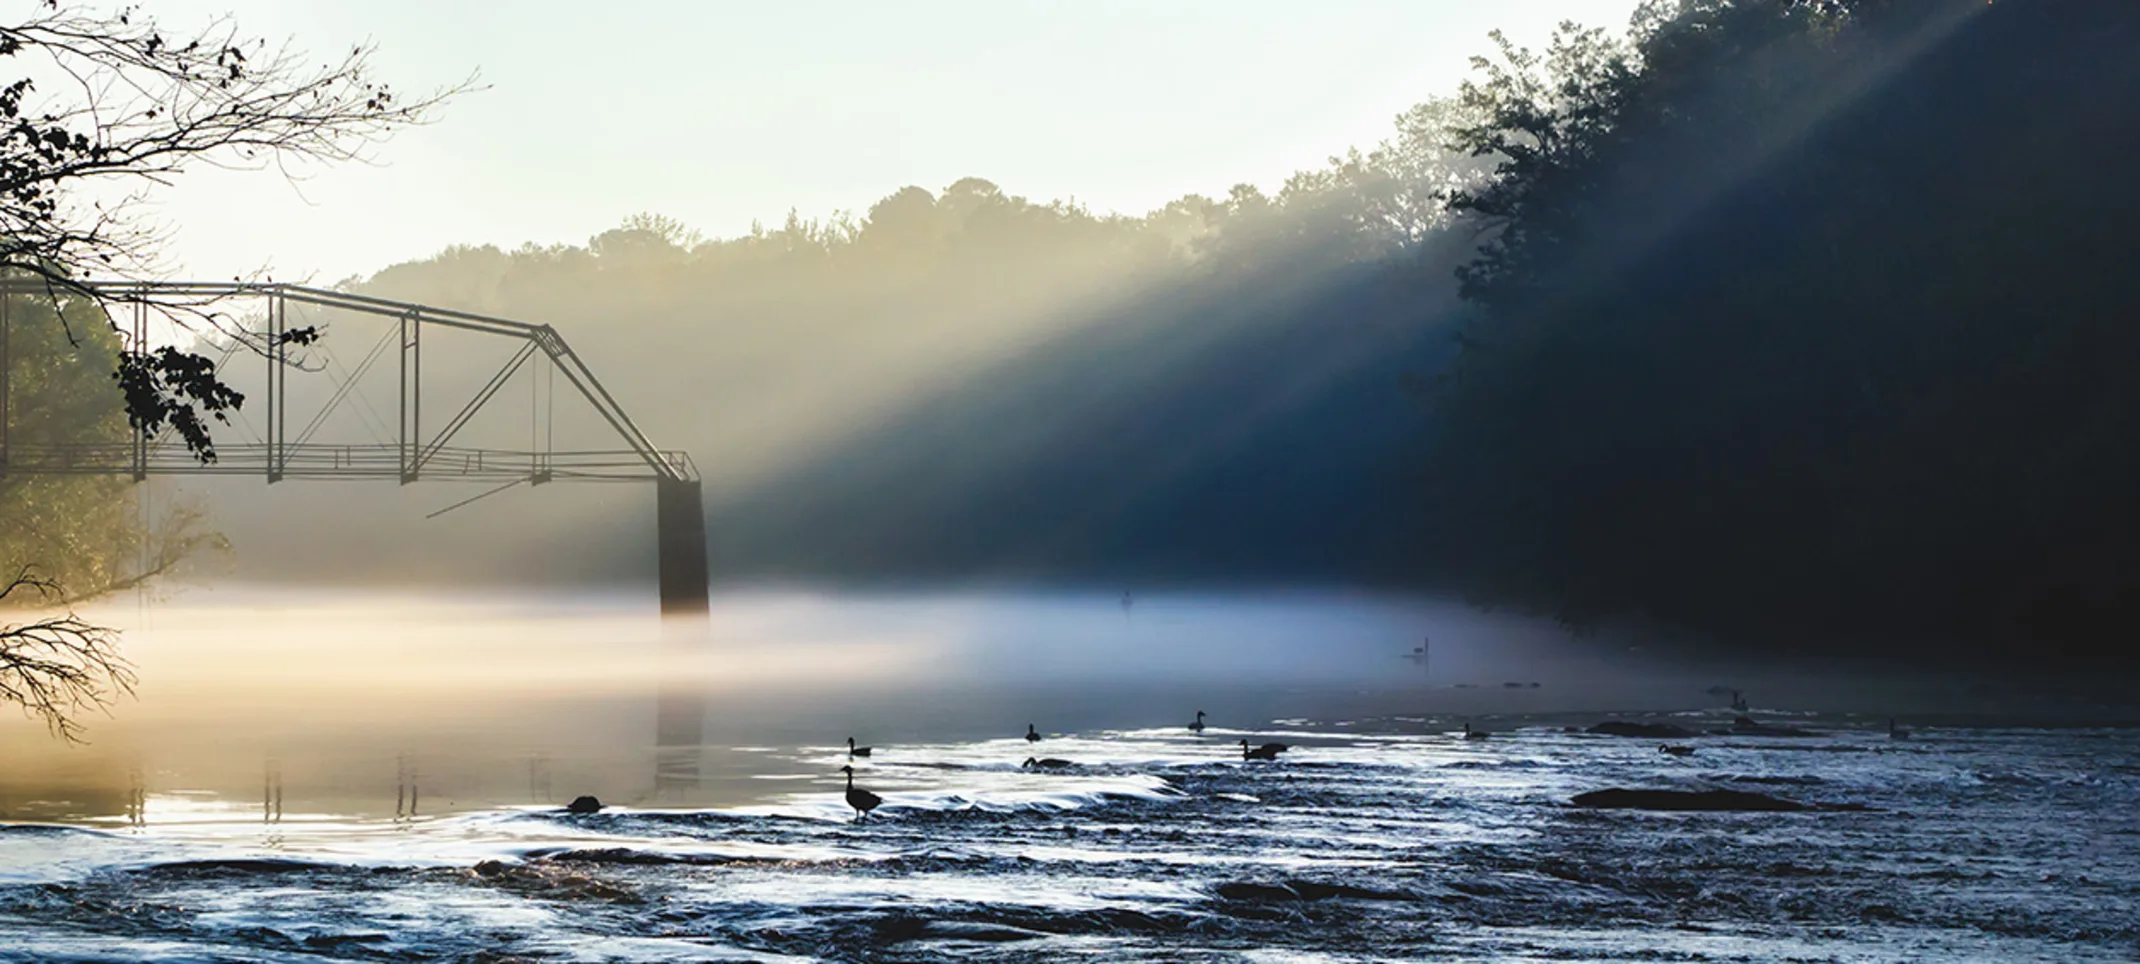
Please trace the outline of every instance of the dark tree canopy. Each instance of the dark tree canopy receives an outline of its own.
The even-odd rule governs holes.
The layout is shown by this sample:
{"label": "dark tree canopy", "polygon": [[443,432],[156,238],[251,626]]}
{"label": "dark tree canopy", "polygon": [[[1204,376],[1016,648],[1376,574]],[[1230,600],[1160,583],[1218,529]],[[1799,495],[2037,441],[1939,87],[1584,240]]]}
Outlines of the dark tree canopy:
{"label": "dark tree canopy", "polygon": [[2140,285],[2126,236],[2139,221],[2140,6],[2116,0],[2049,3],[1693,1],[1656,6],[1629,42],[1571,30],[1542,58],[1507,49],[1465,93],[1487,119],[1463,133],[1469,147],[1506,156],[1492,180],[1454,203],[1491,232],[1461,279],[1475,313],[1440,397],[1434,554],[1446,580],[1490,602],[1548,611],[1577,624],[1632,617],[1811,651],[1897,637],[1987,655],[2129,657],[2119,642],[2140,615],[2140,381]]}

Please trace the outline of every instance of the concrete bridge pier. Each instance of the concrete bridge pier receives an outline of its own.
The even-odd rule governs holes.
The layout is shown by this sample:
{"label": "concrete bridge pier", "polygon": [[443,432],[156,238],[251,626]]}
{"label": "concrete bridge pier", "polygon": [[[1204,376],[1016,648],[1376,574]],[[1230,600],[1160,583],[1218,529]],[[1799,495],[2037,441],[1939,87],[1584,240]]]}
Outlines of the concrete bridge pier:
{"label": "concrete bridge pier", "polygon": [[710,637],[709,570],[700,480],[663,478],[656,481],[659,579],[662,622],[661,642],[664,662],[674,664],[677,672],[666,674],[657,695],[655,783],[657,790],[693,787],[699,785],[705,702],[701,674]]}

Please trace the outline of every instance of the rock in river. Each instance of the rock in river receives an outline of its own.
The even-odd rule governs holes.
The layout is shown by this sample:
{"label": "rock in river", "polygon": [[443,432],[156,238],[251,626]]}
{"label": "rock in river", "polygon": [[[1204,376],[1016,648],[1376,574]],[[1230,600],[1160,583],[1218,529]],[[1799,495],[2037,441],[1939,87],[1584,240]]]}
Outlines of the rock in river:
{"label": "rock in river", "polygon": [[1571,800],[1575,805],[1592,808],[1674,811],[1859,812],[1883,812],[1879,808],[1857,803],[1799,802],[1746,791],[1715,789],[1691,791],[1613,788],[1579,794]]}
{"label": "rock in river", "polygon": [[1613,788],[1577,794],[1572,801],[1577,807],[1679,811],[1800,811],[1812,809],[1801,803],[1754,792],[1718,789],[1693,791]]}
{"label": "rock in river", "polygon": [[1627,721],[1609,720],[1590,727],[1585,732],[1592,734],[1650,739],[1675,739],[1691,737],[1697,735],[1693,730],[1667,723],[1644,723]]}

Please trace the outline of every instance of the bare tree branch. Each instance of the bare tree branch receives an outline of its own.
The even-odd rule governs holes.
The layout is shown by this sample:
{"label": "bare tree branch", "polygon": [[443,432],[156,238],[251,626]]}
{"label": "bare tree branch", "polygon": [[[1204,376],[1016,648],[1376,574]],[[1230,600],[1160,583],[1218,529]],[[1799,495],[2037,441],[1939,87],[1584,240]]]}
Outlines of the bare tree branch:
{"label": "bare tree branch", "polygon": [[[82,717],[91,711],[106,712],[119,697],[133,695],[136,678],[132,665],[119,655],[117,631],[93,625],[69,611],[24,624],[0,626],[0,701],[15,703],[44,722],[53,735],[70,742],[82,742]],[[40,601],[51,602],[64,598],[59,586],[24,566],[0,592],[0,602],[19,592],[34,592]]]}
{"label": "bare tree branch", "polygon": [[[474,76],[452,87],[408,98],[370,75],[371,46],[359,45],[322,63],[284,46],[244,36],[225,18],[190,36],[167,37],[152,21],[130,10],[98,14],[52,0],[18,24],[0,27],[0,64],[13,63],[24,76],[0,87],[0,273],[26,272],[46,281],[49,294],[93,295],[79,281],[92,278],[139,279],[156,274],[166,233],[145,211],[146,193],[196,166],[279,171],[287,178],[303,163],[367,162],[370,151],[398,129],[428,122],[449,98],[474,89]],[[121,365],[136,430],[152,433],[166,424],[202,426],[196,406],[215,416],[220,402],[237,408],[243,397],[223,388],[197,355],[128,343]],[[185,330],[219,333],[263,354],[273,347],[261,332],[249,330],[208,299],[198,303],[158,303],[157,310]],[[212,462],[213,447],[204,428],[182,431],[195,455]],[[93,195],[136,185],[107,204]],[[316,332],[285,333],[285,341],[309,340]]]}

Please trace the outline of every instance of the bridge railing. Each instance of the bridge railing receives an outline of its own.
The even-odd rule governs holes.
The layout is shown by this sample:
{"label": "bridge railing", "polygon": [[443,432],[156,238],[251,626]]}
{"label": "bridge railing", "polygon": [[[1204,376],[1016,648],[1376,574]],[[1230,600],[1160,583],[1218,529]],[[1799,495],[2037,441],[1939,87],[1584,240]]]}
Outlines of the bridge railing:
{"label": "bridge railing", "polygon": [[[10,473],[50,475],[266,475],[273,461],[281,478],[323,480],[402,479],[405,450],[397,444],[297,444],[274,446],[264,443],[217,444],[217,460],[203,464],[180,446],[155,446],[144,455],[131,441],[103,443],[12,444],[0,450],[0,477]],[[645,481],[650,477],[644,455],[636,450],[548,452],[448,446],[433,452],[425,463],[422,478],[437,481],[503,482],[514,481]],[[696,468],[688,454],[680,451],[657,451],[675,478],[697,479]]]}

